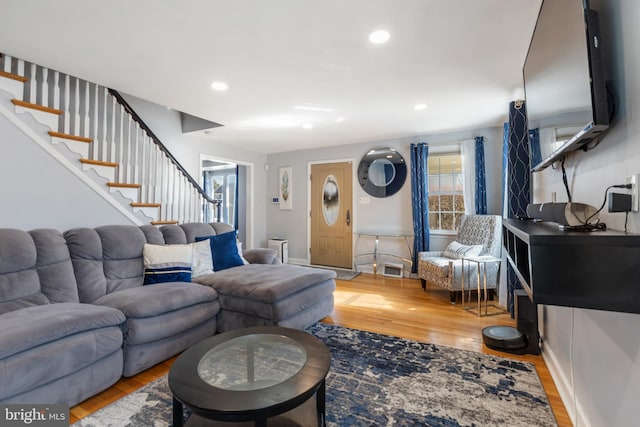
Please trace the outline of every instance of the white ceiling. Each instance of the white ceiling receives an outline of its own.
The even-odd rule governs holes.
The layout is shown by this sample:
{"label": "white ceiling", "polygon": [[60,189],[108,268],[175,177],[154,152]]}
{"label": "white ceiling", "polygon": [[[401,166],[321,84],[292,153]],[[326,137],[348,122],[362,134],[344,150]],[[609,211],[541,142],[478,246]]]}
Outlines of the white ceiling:
{"label": "white ceiling", "polygon": [[[0,51],[110,87],[120,91],[225,125],[210,131],[206,138],[257,151],[269,153],[499,125],[506,121],[508,102],[523,96],[521,70],[541,0],[73,0],[47,1],[3,1],[0,7]],[[383,45],[372,45],[367,34],[382,27],[391,33],[391,40]],[[226,92],[214,92],[209,85],[220,79],[230,86]],[[294,105],[332,109],[331,113],[294,109]],[[414,104],[427,103],[429,108],[415,112]],[[314,125],[312,129],[302,129],[304,122]]]}

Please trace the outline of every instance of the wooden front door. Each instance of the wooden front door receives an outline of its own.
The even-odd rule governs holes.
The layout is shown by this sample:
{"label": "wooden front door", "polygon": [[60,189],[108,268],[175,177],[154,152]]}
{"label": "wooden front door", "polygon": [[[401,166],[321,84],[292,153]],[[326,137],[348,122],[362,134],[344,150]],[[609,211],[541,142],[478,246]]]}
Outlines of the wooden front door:
{"label": "wooden front door", "polygon": [[353,219],[352,204],[352,162],[317,164],[311,166],[311,264],[347,268],[352,269],[352,223]]}

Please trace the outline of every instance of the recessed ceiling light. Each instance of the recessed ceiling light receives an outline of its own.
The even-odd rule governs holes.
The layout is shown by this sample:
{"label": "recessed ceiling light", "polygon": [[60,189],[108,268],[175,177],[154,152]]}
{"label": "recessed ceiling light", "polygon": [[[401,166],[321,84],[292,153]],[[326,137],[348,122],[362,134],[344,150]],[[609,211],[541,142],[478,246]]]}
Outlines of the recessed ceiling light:
{"label": "recessed ceiling light", "polygon": [[303,106],[296,105],[295,107],[294,105],[294,109],[301,110],[313,111],[326,112],[331,112],[334,110],[332,109],[323,107]]}
{"label": "recessed ceiling light", "polygon": [[416,104],[415,106],[414,104],[414,109],[417,111],[425,110],[427,108],[427,104]]}
{"label": "recessed ceiling light", "polygon": [[390,34],[388,31],[384,30],[378,30],[371,32],[369,36],[369,40],[371,43],[378,44],[382,44],[387,42],[390,38]]}
{"label": "recessed ceiling light", "polygon": [[337,123],[342,123],[344,121],[344,117],[340,117],[334,121]]}
{"label": "recessed ceiling light", "polygon": [[308,123],[304,124],[302,126],[303,129],[312,129],[313,127],[313,125]]}
{"label": "recessed ceiling light", "polygon": [[211,84],[212,89],[213,89],[217,91],[225,91],[228,89],[228,85],[226,83],[218,81],[216,81]]}

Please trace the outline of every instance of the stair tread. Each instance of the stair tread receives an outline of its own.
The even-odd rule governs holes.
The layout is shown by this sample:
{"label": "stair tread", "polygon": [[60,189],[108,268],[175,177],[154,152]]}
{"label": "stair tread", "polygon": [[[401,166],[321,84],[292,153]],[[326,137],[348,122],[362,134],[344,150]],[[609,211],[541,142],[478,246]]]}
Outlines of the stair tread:
{"label": "stair tread", "polygon": [[27,78],[23,76],[11,73],[10,73],[0,70],[0,76],[3,77],[18,81],[24,83],[28,81],[28,78]]}
{"label": "stair tread", "polygon": [[63,111],[49,107],[44,106],[23,101],[16,99],[12,99],[11,101],[14,105],[22,107],[46,112],[54,114],[59,115],[63,114]]}
{"label": "stair tread", "polygon": [[81,158],[79,161],[84,164],[88,164],[92,165],[101,166],[116,167],[120,165],[117,163],[101,161],[89,159]]}
{"label": "stair tread", "polygon": [[129,204],[133,207],[159,207],[162,205],[159,203],[134,203],[136,202]]}
{"label": "stair tread", "polygon": [[106,184],[110,187],[123,188],[141,188],[141,184],[135,184],[121,183],[109,182]]}
{"label": "stair tread", "polygon": [[154,220],[156,221],[151,221],[151,225],[167,225],[178,224],[178,221],[176,220]]}
{"label": "stair tread", "polygon": [[80,142],[92,143],[93,139],[91,138],[74,135],[58,132],[53,131],[49,131],[48,134],[53,137],[55,137],[72,140]]}

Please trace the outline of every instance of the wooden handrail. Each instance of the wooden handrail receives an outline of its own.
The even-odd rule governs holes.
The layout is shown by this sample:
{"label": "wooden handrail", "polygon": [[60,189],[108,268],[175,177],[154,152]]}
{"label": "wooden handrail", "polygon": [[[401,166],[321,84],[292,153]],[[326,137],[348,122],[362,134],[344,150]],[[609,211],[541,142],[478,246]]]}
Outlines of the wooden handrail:
{"label": "wooden handrail", "polygon": [[171,153],[168,149],[151,130],[137,113],[133,109],[129,104],[116,90],[109,88],[108,91],[127,112],[131,116],[134,121],[136,121],[158,147],[170,160],[182,174],[186,177],[189,182],[204,199],[209,202],[214,204],[217,202],[210,198],[201,187],[178,161]]}

